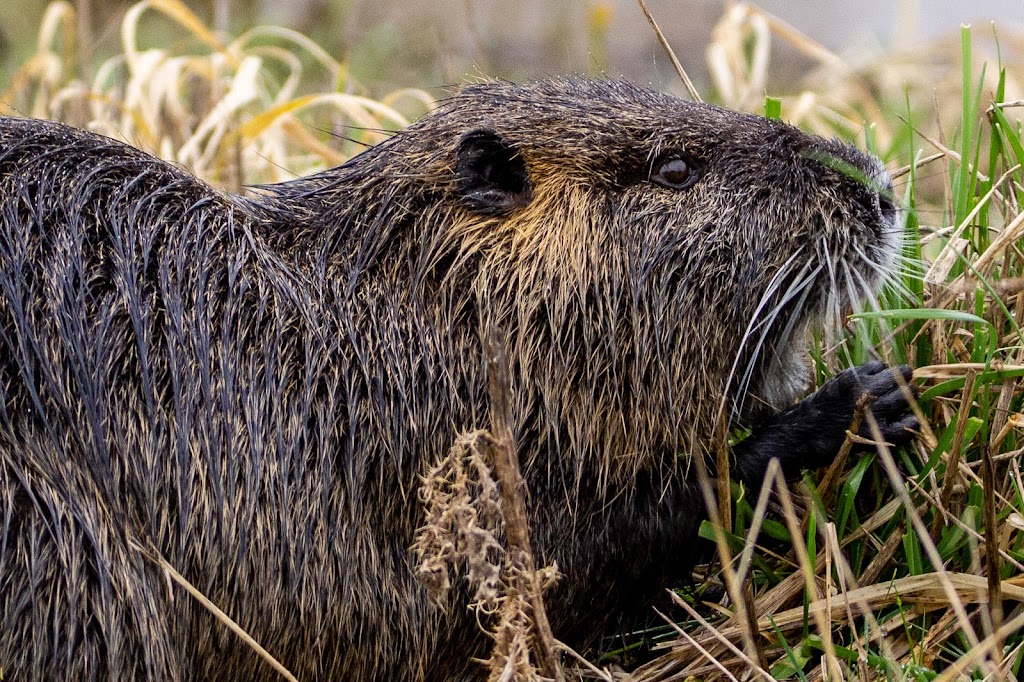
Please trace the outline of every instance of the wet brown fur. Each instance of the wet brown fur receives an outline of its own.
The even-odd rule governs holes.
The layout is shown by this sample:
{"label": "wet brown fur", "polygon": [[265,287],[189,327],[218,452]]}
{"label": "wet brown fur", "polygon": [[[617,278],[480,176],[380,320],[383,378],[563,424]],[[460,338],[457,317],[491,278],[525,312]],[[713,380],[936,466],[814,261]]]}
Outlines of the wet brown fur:
{"label": "wet brown fur", "polygon": [[[460,603],[446,613],[430,604],[413,574],[407,549],[423,516],[415,497],[420,475],[465,431],[488,425],[481,332],[491,322],[506,331],[514,387],[513,409],[539,562],[556,562],[565,575],[548,604],[556,637],[587,642],[616,614],[647,601],[693,560],[693,534],[704,511],[687,462],[706,451],[721,404],[736,423],[756,423],[796,398],[806,382],[797,346],[805,321],[842,309],[877,286],[894,251],[874,193],[815,157],[825,153],[877,177],[877,163],[849,148],[761,118],[683,101],[622,83],[570,79],[524,85],[482,84],[460,90],[422,121],[340,167],[244,198],[219,193],[178,168],[114,141],[54,124],[8,119],[0,124],[0,667],[7,679],[276,679],[273,671],[142,556],[136,546],[159,553],[303,680],[444,679],[480,670],[470,659],[486,643]],[[465,196],[457,172],[460,145],[472,131],[489,131],[525,164],[530,190],[510,209],[488,212]],[[701,166],[701,178],[686,190],[672,190],[650,182],[653,160],[675,148]],[[777,306],[798,281],[801,266],[827,263],[799,297]],[[764,340],[751,327],[779,306]]]}

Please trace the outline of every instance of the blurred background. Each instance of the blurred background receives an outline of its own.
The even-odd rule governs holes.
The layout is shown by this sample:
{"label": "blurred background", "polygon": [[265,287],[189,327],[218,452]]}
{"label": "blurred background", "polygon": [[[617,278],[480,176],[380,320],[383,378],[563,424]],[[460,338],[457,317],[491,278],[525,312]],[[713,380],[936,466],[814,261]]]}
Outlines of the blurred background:
{"label": "blurred background", "polygon": [[[606,74],[677,91],[678,79],[634,0],[448,0],[189,0],[185,3],[206,25],[233,35],[259,24],[278,24],[306,34],[337,59],[345,61],[353,78],[381,89],[440,86],[484,74],[520,80],[566,73]],[[976,34],[984,33],[991,19],[1010,29],[1024,24],[1024,3],[1020,0],[877,0],[814,2],[799,0],[766,0],[758,6],[853,64],[865,63],[884,51],[905,51],[955,34],[961,22],[973,23]],[[705,50],[714,27],[732,3],[719,0],[648,0],[648,5],[683,63],[702,91],[710,84]],[[46,0],[13,0],[0,4],[0,75],[5,80],[33,53]],[[75,3],[79,46],[94,53],[96,63],[118,50],[119,27],[131,0],[80,0]],[[772,67],[768,89],[782,92],[793,91],[815,62],[786,41],[772,40]],[[169,28],[150,20],[139,42],[166,43]]]}
{"label": "blurred background", "polygon": [[[230,189],[290,177],[337,164],[421,116],[453,86],[487,77],[521,80],[577,73],[623,79],[687,97],[682,81],[635,0],[454,0],[442,3],[423,0],[10,0],[0,3],[0,114],[49,118],[115,137],[185,166],[208,181]],[[956,135],[964,110],[963,92],[976,89],[982,111],[995,99],[1012,103],[1024,98],[1024,2],[1020,0],[863,0],[859,3],[768,0],[759,3],[728,0],[646,0],[701,98],[736,109],[771,114],[818,134],[849,139],[888,159],[906,155],[923,138],[933,148]]]}

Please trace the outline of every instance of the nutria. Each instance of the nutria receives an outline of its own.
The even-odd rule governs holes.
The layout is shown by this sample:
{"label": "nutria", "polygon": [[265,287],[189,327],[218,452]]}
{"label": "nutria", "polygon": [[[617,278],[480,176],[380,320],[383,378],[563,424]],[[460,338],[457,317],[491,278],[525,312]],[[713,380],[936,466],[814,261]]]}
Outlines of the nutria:
{"label": "nutria", "polygon": [[477,675],[484,641],[469,610],[434,606],[415,577],[408,551],[422,516],[416,493],[422,473],[465,431],[488,424],[481,334],[492,323],[505,331],[513,387],[512,413],[539,562],[557,564],[564,576],[547,598],[555,637],[586,642],[615,614],[649,599],[693,562],[692,540],[704,509],[690,462],[708,452],[719,407],[754,434],[734,450],[736,476],[756,486],[772,455],[790,472],[828,460],[842,441],[858,396],[868,390],[887,438],[903,442],[913,421],[893,373],[876,363],[846,372],[794,407],[807,382],[802,342],[809,325],[870,297],[893,270],[899,244],[886,173],[877,161],[842,143],[822,140],[779,122],[685,101],[620,82],[569,79],[523,85],[490,83],[463,88],[418,123],[337,168],[265,189],[255,199],[223,194],[176,167],[115,141],[52,123],[5,118],[0,126],[0,667],[7,679],[264,680],[278,675],[146,558],[161,555],[303,680],[446,679]]}

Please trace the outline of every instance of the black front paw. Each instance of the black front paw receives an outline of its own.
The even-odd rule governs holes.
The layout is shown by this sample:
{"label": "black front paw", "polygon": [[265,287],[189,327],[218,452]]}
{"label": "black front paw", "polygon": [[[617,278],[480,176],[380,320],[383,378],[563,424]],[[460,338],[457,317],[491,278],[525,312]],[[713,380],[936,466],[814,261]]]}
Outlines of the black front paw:
{"label": "black front paw", "polygon": [[[918,424],[902,387],[909,384],[911,369],[906,365],[891,369],[876,361],[843,371],[801,402],[783,411],[763,425],[734,449],[735,476],[743,482],[757,487],[764,478],[769,461],[778,458],[787,478],[795,478],[802,469],[822,467],[830,464],[844,442],[855,413],[858,401],[865,395],[869,396],[868,408],[875,418],[886,441],[898,445],[909,443]],[[858,435],[871,437],[866,420],[862,420]]]}
{"label": "black front paw", "polygon": [[[912,440],[914,431],[919,425],[907,401],[903,386],[909,386],[913,395],[913,388],[909,383],[913,372],[907,364],[891,369],[876,360],[844,371],[822,386],[820,390],[797,405],[796,410],[811,402],[810,417],[819,412],[821,417],[820,428],[836,432],[833,450],[838,450],[845,438],[845,430],[849,427],[854,415],[857,403],[866,393],[869,397],[868,407],[875,419],[885,440],[895,445],[904,445]],[[866,420],[862,420],[858,435],[870,439],[871,433]],[[822,456],[834,457],[835,451],[817,453]]]}
{"label": "black front paw", "polygon": [[[876,361],[842,373],[858,371],[858,380],[862,389],[858,394],[867,393],[871,396],[867,408],[878,423],[884,439],[896,445],[904,445],[913,439],[913,431],[921,426],[911,410],[903,386],[909,387],[911,394],[915,394],[910,383],[911,369],[907,364],[891,369]],[[857,434],[867,438],[872,436],[866,420],[862,420]],[[902,382],[895,376],[898,371],[902,377]]]}

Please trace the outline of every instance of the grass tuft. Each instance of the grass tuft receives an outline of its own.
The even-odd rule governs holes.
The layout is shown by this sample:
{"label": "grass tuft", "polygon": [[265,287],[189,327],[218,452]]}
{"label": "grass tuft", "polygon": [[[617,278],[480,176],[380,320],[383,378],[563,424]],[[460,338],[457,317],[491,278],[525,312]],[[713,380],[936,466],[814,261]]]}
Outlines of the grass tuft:
{"label": "grass tuft", "polygon": [[[345,64],[334,59],[308,37],[282,27],[256,27],[235,38],[221,36],[206,26],[181,0],[145,0],[128,9],[120,26],[120,53],[94,66],[79,65],[75,9],[68,1],[50,4],[41,24],[35,53],[15,73],[7,87],[0,90],[0,114],[38,117],[61,121],[107,135],[184,166],[213,185],[236,192],[246,185],[281,181],[338,164],[404,126],[433,106],[433,98],[423,90],[407,89],[395,91],[378,100],[365,95],[361,86],[350,79]],[[172,34],[157,46],[143,47],[141,36],[162,20],[170,22]]]}

